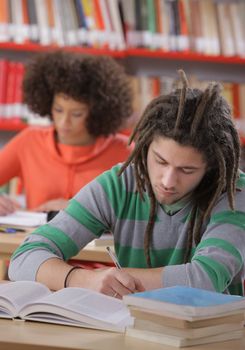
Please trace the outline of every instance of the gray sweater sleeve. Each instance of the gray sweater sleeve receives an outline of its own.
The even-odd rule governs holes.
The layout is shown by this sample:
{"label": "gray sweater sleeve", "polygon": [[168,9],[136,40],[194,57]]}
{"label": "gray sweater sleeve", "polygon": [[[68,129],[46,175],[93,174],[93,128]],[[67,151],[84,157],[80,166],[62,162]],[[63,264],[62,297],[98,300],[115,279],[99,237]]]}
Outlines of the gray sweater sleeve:
{"label": "gray sweater sleeve", "polygon": [[236,193],[236,211],[232,212],[228,205],[227,195],[225,194],[221,197],[220,201],[212,211],[211,218],[205,230],[201,240],[197,247],[194,255],[189,263],[164,267],[164,270],[162,279],[164,288],[178,284],[211,290],[225,290],[232,284],[240,283],[244,279],[245,273],[244,260],[245,262],[245,217],[244,208],[245,198],[244,191]]}

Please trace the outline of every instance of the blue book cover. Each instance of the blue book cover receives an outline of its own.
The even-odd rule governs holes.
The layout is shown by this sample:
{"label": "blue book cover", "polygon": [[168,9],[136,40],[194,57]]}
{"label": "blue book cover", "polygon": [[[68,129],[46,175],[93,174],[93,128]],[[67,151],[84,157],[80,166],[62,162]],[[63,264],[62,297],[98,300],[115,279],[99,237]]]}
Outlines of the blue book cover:
{"label": "blue book cover", "polygon": [[152,312],[166,314],[172,314],[178,316],[195,316],[199,317],[208,316],[212,317],[215,316],[220,316],[228,313],[241,312],[245,309],[245,297],[224,294],[190,287],[184,286],[175,286],[173,287],[163,288],[127,295],[123,297],[124,302],[129,306],[139,307],[145,310],[151,310]]}

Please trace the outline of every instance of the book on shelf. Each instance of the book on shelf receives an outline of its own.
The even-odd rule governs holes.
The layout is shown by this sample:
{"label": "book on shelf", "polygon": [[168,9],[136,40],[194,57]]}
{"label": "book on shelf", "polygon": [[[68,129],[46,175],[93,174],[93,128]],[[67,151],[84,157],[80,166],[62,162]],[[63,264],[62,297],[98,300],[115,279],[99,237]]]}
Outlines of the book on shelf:
{"label": "book on shelf", "polygon": [[245,312],[245,297],[234,295],[229,295],[206,290],[184,286],[174,286],[170,287],[157,289],[132,294],[124,296],[123,299],[126,305],[136,307],[141,307],[143,303],[145,310],[150,310],[159,314],[165,315],[192,321],[196,319],[207,318],[211,318],[225,315],[239,310]]}
{"label": "book on shelf", "polygon": [[124,332],[126,326],[132,325],[133,321],[127,308],[121,300],[91,290],[80,288],[65,288],[55,292],[51,292],[46,286],[40,283],[31,281],[19,281],[15,282],[0,283],[0,318],[15,319],[21,319],[25,321],[34,321],[96,329],[107,330],[117,332]]}
{"label": "book on shelf", "polygon": [[177,286],[175,287],[165,288],[124,296],[123,299],[130,311],[131,316],[134,317],[134,325],[127,328],[125,335],[163,344],[179,347],[210,343],[240,338],[243,334],[245,302],[245,298],[238,296],[226,295],[219,293],[188,287]]}

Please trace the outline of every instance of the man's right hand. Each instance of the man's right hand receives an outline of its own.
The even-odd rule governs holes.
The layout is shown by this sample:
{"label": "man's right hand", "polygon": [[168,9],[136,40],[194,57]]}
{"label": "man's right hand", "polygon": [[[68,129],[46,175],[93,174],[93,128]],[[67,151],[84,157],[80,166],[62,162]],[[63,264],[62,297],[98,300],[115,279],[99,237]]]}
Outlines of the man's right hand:
{"label": "man's right hand", "polygon": [[15,211],[20,208],[19,202],[18,204],[14,199],[13,199],[9,196],[5,194],[1,194],[0,197],[0,215],[7,215],[12,213]]}
{"label": "man's right hand", "polygon": [[121,299],[124,295],[136,292],[145,290],[140,280],[132,276],[128,273],[126,269],[119,270],[119,269],[113,267],[111,268],[107,268],[91,270],[78,269],[74,270],[69,277],[68,282],[68,287],[82,287],[94,290],[101,293]]}

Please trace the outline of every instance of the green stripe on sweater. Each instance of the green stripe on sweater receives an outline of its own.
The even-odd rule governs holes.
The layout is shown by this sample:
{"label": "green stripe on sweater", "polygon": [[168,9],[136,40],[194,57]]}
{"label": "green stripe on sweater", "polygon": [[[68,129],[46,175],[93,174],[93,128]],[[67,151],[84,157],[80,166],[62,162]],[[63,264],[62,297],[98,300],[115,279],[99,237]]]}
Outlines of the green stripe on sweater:
{"label": "green stripe on sweater", "polygon": [[239,251],[231,244],[227,241],[217,238],[207,238],[198,244],[197,248],[197,252],[200,249],[208,247],[212,247],[212,246],[216,248],[220,248],[226,251],[235,257],[239,262],[241,267],[243,263],[243,260],[241,255]]}
{"label": "green stripe on sweater", "polygon": [[245,212],[237,211],[223,211],[212,216],[208,226],[211,225],[213,225],[219,223],[226,224],[230,224],[236,226],[245,230]]}
{"label": "green stripe on sweater", "polygon": [[33,234],[36,234],[44,237],[48,239],[54,243],[60,250],[63,254],[64,259],[67,260],[71,257],[75,255],[79,252],[79,250],[77,246],[72,239],[68,236],[61,230],[59,229],[46,224],[46,225],[40,227],[33,232]]}
{"label": "green stripe on sweater", "polygon": [[55,254],[57,254],[57,252],[53,249],[51,248],[49,244],[41,242],[27,242],[29,243],[24,243],[16,249],[14,253],[12,254],[11,259],[17,256],[18,255],[30,250],[41,249],[47,250]]}
{"label": "green stripe on sweater", "polygon": [[205,256],[195,256],[192,260],[192,262],[195,261],[199,264],[209,277],[213,285],[215,290],[218,292],[222,292],[226,289],[230,282],[231,277],[229,273],[225,267],[220,263],[219,263],[213,259],[210,258]]}
{"label": "green stripe on sweater", "polygon": [[[147,266],[144,250],[143,248],[134,248],[127,246],[123,246],[117,243],[115,245],[115,250],[120,263],[122,266],[129,267],[146,268]],[[162,249],[156,250],[150,249],[150,254],[152,266],[157,267],[168,265],[175,265],[183,263],[183,258],[185,250],[183,249],[178,249],[171,248],[167,249]]]}
{"label": "green stripe on sweater", "polygon": [[[113,208],[116,216],[119,219],[121,219],[145,221],[149,216],[150,205],[149,198],[147,195],[144,196],[145,202],[142,202],[142,200],[137,192],[127,192],[124,185],[123,180],[123,174],[119,179],[117,173],[120,168],[115,166],[110,173],[111,179],[112,180],[108,181],[108,174],[106,173],[97,178],[97,180],[103,188],[107,196],[108,200]],[[117,199],[120,198],[120,201]]]}
{"label": "green stripe on sweater", "polygon": [[109,230],[109,228],[107,227],[100,221],[95,217],[84,207],[78,202],[74,199],[72,199],[69,206],[65,209],[66,212],[77,221],[84,226],[95,235],[98,237],[100,237],[102,233]]}

